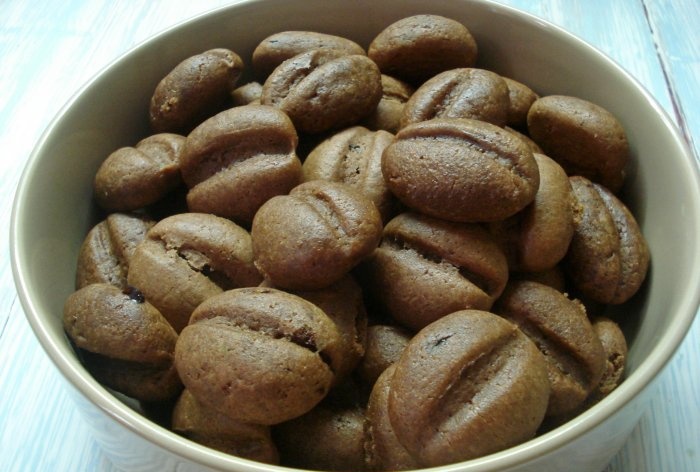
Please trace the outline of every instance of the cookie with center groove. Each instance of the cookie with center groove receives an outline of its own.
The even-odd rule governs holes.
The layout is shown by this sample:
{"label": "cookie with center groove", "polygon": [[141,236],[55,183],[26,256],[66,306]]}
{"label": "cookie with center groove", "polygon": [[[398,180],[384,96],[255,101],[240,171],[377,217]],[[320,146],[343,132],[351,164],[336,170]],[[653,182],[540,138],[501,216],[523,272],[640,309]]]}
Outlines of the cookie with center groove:
{"label": "cookie with center groove", "polygon": [[287,115],[271,107],[251,104],[228,109],[206,120],[189,134],[181,155],[181,170],[183,179],[188,188],[187,203],[190,212],[210,213],[233,220],[237,223],[248,227],[255,213],[262,204],[271,197],[288,193],[300,181],[301,163],[296,153],[298,137],[293,125]]}
{"label": "cookie with center groove", "polygon": [[577,410],[599,383],[605,367],[605,354],[600,341],[593,328],[581,303],[571,299],[557,290],[539,283],[525,280],[510,282],[503,294],[494,306],[493,311],[514,323],[536,344],[545,357],[551,386],[551,394],[547,412],[548,416],[564,415]]}
{"label": "cookie with center groove", "polygon": [[127,276],[130,261],[139,243],[144,240],[147,232],[156,222],[144,215],[121,213],[113,213],[97,224],[89,231],[80,247],[76,272],[76,290],[93,283],[108,283],[123,288],[127,288]]}
{"label": "cookie with center groove", "polygon": [[198,402],[191,393],[185,389],[178,399],[172,413],[172,428],[174,432],[205,446],[233,455],[260,462],[275,464],[279,464],[279,454],[271,435],[270,426],[246,423],[234,420]]}
{"label": "cookie with center groove", "polygon": [[362,265],[360,270],[364,286],[379,302],[380,306],[397,322],[413,330],[418,330],[443,316],[458,310],[467,309],[489,310],[505,286],[508,278],[508,267],[506,257],[497,243],[488,232],[479,225],[450,222],[407,211],[392,219],[385,227],[381,244]]}
{"label": "cookie with center groove", "polygon": [[189,324],[181,333],[175,348],[175,366],[185,386],[199,402],[233,419],[251,423],[273,425],[300,416],[315,407],[328,393],[340,362],[340,335],[333,321],[319,308],[302,298],[276,289],[255,287],[230,290],[203,302],[193,313]]}
{"label": "cookie with center groove", "polygon": [[183,213],[163,219],[150,229],[144,240],[138,245],[132,257],[127,279],[129,285],[137,288],[163,314],[178,333],[186,326],[193,310],[204,300],[231,288],[256,286],[263,280],[253,263],[252,242],[248,232],[231,221],[211,214],[201,213]]}
{"label": "cookie with center groove", "polygon": [[458,68],[443,72],[431,78],[419,87],[406,103],[401,120],[401,126],[437,118],[468,118],[492,123],[498,126],[503,126],[507,123],[510,105],[509,90],[506,82],[500,75],[484,69],[474,68]]}
{"label": "cookie with center groove", "polygon": [[280,63],[264,82],[261,97],[261,104],[277,108],[289,116],[299,133],[315,134],[334,129],[340,129],[357,123],[375,110],[382,96],[381,74],[376,64],[363,54],[349,54],[333,49],[315,49],[297,55]]}
{"label": "cookie with center groove", "polygon": [[446,316],[423,329],[412,339],[395,365],[395,371],[390,381],[387,407],[389,421],[398,441],[421,467],[431,467],[465,460],[505,449],[533,437],[544,416],[549,396],[549,384],[544,357],[517,326],[491,313],[477,310],[462,310]]}
{"label": "cookie with center groove", "polygon": [[389,188],[402,203],[419,212],[438,218],[459,222],[484,222],[501,220],[513,215],[532,202],[539,186],[538,167],[532,152],[522,140],[499,127],[482,121],[462,118],[436,118],[406,126],[398,132],[394,142],[385,149],[382,158],[382,172]]}
{"label": "cookie with center groove", "polygon": [[382,230],[381,217],[375,205],[363,194],[346,184],[321,180],[314,180],[298,185],[288,195],[275,197],[266,202],[255,215],[251,230],[255,265],[265,277],[276,287],[292,290],[310,290],[324,288],[338,281],[375,249],[379,242]]}

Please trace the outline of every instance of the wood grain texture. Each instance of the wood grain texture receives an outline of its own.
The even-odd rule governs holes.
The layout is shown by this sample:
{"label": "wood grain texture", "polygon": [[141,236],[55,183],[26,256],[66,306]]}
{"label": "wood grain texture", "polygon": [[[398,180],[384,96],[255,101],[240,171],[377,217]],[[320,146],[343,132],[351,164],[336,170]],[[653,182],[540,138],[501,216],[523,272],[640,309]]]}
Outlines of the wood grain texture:
{"label": "wood grain texture", "polygon": [[[0,3],[0,150],[0,228],[0,296],[0,469],[4,471],[116,471],[102,454],[64,388],[64,382],[36,341],[17,301],[9,263],[8,232],[12,199],[22,169],[41,133],[64,104],[93,75],[132,46],[180,21],[231,2],[220,0],[180,1],[154,0],[106,1],[68,0],[60,2],[48,0],[13,0]],[[530,12],[572,32],[608,54],[644,85],[679,125],[698,153],[700,148],[700,97],[697,90],[700,83],[700,4],[695,0],[628,0],[612,2],[605,0],[503,0],[499,2]],[[624,448],[605,470],[646,472],[667,470],[687,472],[700,470],[700,380],[696,374],[700,365],[700,319],[697,319],[682,346],[657,383],[649,408]]]}
{"label": "wood grain texture", "polygon": [[700,3],[695,0],[679,0],[672,2],[663,2],[646,0],[644,4],[650,27],[651,34],[659,51],[659,57],[672,97],[675,117],[685,136],[696,149],[696,156],[700,156],[698,152],[700,144],[700,109],[697,105],[700,98],[698,87],[700,83],[700,26]]}

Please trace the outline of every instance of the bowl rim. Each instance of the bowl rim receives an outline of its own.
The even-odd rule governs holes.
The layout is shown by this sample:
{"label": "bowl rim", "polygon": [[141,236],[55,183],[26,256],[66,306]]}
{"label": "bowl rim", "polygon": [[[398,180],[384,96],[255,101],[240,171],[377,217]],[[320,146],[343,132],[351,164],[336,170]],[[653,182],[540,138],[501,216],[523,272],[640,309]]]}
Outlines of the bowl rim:
{"label": "bowl rim", "polygon": [[[43,132],[26,162],[17,186],[12,207],[10,225],[10,250],[12,274],[23,311],[36,337],[51,361],[78,392],[123,427],[173,455],[209,467],[226,470],[231,467],[251,472],[297,470],[281,466],[268,465],[222,453],[190,441],[163,427],[158,425],[125,404],[86,373],[75,357],[64,355],[60,339],[56,339],[42,322],[40,311],[33,302],[22,249],[22,225],[21,218],[29,191],[27,183],[38,170],[38,161],[52,132],[85,91],[138,50],[181,28],[230,9],[238,9],[246,5],[266,3],[271,0],[239,0],[230,4],[214,8],[178,22],[135,44],[103,67],[78,89],[61,108]],[[679,307],[680,314],[674,325],[668,328],[644,361],[626,378],[623,383],[600,402],[558,428],[511,448],[472,460],[429,469],[444,472],[489,470],[493,467],[506,468],[529,462],[540,456],[551,453],[605,421],[654,382],[679,348],[700,308],[700,290],[687,295]],[[661,119],[665,128],[683,154],[683,162],[694,186],[694,205],[700,205],[700,167],[691,147],[667,112],[640,82],[609,56],[569,31],[535,15],[491,0],[461,0],[465,3],[482,4],[547,30],[595,56],[613,68],[627,80]],[[700,270],[696,270],[689,285],[700,286]],[[700,267],[700,255],[696,254],[696,267]],[[700,235],[700,221],[696,232]]]}

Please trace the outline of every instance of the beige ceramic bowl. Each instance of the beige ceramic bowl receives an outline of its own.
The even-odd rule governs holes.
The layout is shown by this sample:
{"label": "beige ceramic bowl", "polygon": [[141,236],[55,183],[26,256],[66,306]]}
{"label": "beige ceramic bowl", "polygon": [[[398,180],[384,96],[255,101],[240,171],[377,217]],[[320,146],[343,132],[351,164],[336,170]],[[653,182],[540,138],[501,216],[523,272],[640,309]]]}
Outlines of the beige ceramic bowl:
{"label": "beige ceramic bowl", "polygon": [[619,117],[629,134],[634,160],[625,196],[638,218],[651,248],[653,265],[642,293],[625,310],[625,328],[631,340],[627,377],[623,384],[602,402],[558,429],[518,446],[493,455],[436,469],[442,471],[487,471],[600,470],[621,447],[644,411],[650,385],[678,347],[698,308],[700,280],[700,181],[695,161],[669,118],[645,91],[619,67],[590,46],[550,24],[504,6],[476,0],[364,0],[342,1],[312,0],[260,0],[236,4],[185,22],[134,48],[89,82],[64,108],[44,134],[29,161],[17,192],[12,221],[12,260],[17,289],[26,314],[42,345],[67,381],[77,403],[109,458],[122,470],[216,470],[259,471],[282,470],[218,453],[193,443],[155,425],[97,383],[80,364],[62,331],[61,316],[64,299],[72,291],[77,250],[96,214],[91,199],[91,180],[101,160],[117,147],[134,143],[147,132],[147,104],[157,81],[184,57],[216,46],[230,47],[246,59],[260,40],[275,31],[308,29],[347,36],[366,46],[382,28],[403,16],[429,12],[451,17],[466,24],[479,42],[481,65],[525,82],[542,94],[571,94],[599,103]]}

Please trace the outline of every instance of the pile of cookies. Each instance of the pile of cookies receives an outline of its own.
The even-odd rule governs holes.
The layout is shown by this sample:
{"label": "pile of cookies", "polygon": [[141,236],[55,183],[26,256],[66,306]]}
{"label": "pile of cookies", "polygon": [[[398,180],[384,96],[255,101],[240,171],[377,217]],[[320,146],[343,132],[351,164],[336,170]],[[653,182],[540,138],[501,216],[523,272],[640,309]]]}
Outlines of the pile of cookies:
{"label": "pile of cookies", "polygon": [[[376,471],[424,468],[466,460],[515,446],[574,417],[614,389],[622,381],[628,344],[617,322],[601,315],[606,305],[626,303],[642,287],[649,264],[649,251],[635,218],[619,197],[631,155],[623,127],[608,110],[580,98],[558,95],[541,96],[520,81],[477,67],[478,44],[464,24],[437,15],[416,15],[387,26],[366,48],[346,38],[308,31],[286,31],[264,38],[247,61],[229,49],[212,49],[182,60],[155,88],[148,112],[153,133],[108,155],[94,178],[94,196],[105,217],[87,234],[79,253],[75,292],[65,301],[64,328],[85,366],[104,386],[140,401],[145,412],[160,411],[159,421],[174,431],[204,445],[249,459],[311,470]],[[248,62],[251,80],[241,83]]]}

